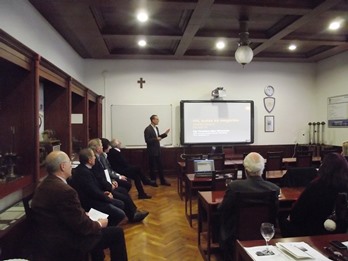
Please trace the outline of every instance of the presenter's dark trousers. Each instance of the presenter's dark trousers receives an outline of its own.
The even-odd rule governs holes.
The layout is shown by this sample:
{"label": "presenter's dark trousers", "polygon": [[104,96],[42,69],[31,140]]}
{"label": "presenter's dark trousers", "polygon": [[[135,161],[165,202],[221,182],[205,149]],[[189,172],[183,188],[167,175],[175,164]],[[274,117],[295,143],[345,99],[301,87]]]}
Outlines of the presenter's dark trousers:
{"label": "presenter's dark trousers", "polygon": [[165,181],[163,173],[163,168],[161,159],[161,155],[154,156],[150,155],[149,156],[149,162],[150,176],[151,180],[156,181],[157,176],[155,170],[156,169],[157,169],[159,178],[162,185]]}

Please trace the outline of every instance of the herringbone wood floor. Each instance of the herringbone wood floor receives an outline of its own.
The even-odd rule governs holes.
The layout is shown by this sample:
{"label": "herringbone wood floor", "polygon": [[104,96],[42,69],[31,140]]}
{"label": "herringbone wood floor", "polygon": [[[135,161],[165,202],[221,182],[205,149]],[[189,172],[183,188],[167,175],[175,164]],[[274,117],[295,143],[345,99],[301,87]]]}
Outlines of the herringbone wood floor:
{"label": "herringbone wood floor", "polygon": [[[184,206],[184,201],[179,198],[176,188],[176,178],[172,177],[167,179],[172,185],[171,187],[161,186],[157,188],[149,186],[144,186],[146,193],[152,195],[153,199],[141,200],[137,200],[137,192],[133,186],[130,193],[139,210],[146,210],[150,212],[149,216],[141,223],[133,224],[128,224],[124,226],[128,257],[129,261],[202,261],[203,259],[198,249],[197,240],[197,221],[193,221],[193,227],[190,227],[185,215]],[[106,261],[110,261],[109,257],[107,257]],[[196,205],[194,210],[197,210]],[[212,260],[215,260],[213,256]]]}

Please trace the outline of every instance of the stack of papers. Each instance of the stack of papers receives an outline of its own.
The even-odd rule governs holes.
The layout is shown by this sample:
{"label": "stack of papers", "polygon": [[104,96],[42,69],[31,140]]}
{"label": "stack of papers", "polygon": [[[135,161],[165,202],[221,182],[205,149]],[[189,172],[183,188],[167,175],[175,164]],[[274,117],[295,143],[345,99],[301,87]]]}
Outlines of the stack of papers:
{"label": "stack of papers", "polygon": [[260,255],[260,253],[266,249],[266,246],[260,246],[245,248],[246,252],[256,261],[262,260],[267,261],[288,261],[295,260],[312,261],[314,260],[327,261],[331,260],[304,242],[290,242],[288,243],[277,243],[276,246],[269,246],[269,250],[273,252],[273,255]]}
{"label": "stack of papers", "polygon": [[99,211],[93,208],[92,207],[88,213],[89,218],[93,220],[94,221],[98,221],[100,219],[106,219],[109,215]]}

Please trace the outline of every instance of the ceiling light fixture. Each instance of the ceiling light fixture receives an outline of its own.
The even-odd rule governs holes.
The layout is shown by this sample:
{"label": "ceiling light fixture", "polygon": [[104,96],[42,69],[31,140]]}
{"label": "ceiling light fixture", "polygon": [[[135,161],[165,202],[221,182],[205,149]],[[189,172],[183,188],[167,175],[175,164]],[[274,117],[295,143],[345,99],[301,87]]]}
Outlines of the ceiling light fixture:
{"label": "ceiling light fixture", "polygon": [[297,48],[298,47],[294,44],[290,44],[292,45],[289,45],[288,49],[292,51],[296,50]]}
{"label": "ceiling light fixture", "polygon": [[148,44],[147,43],[145,40],[139,40],[138,43],[139,46],[144,47]]}
{"label": "ceiling light fixture", "polygon": [[142,22],[146,22],[148,19],[148,14],[144,11],[140,11],[137,15],[137,17],[138,21]]}
{"label": "ceiling light fixture", "polygon": [[216,48],[220,50],[225,48],[225,42],[221,41],[218,41],[216,44]]}
{"label": "ceiling light fixture", "polygon": [[339,21],[335,21],[330,23],[328,28],[330,29],[328,30],[338,30],[341,26],[341,22]]}
{"label": "ceiling light fixture", "polygon": [[239,37],[240,35],[240,40],[238,44],[238,47],[235,53],[235,57],[236,61],[244,66],[252,61],[253,57],[253,50],[250,48],[249,43],[250,43],[249,39],[249,35],[247,25],[247,20],[241,20],[240,23],[240,30]]}

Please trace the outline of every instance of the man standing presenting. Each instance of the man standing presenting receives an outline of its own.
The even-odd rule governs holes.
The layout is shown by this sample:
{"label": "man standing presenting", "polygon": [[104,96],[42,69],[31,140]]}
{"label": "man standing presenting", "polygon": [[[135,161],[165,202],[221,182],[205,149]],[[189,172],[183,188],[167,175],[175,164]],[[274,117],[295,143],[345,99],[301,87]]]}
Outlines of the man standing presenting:
{"label": "man standing presenting", "polygon": [[167,129],[164,133],[160,134],[157,126],[159,122],[159,119],[157,115],[152,115],[150,118],[151,124],[144,129],[144,135],[145,141],[147,145],[147,149],[149,160],[150,176],[151,180],[156,181],[155,166],[157,169],[161,185],[170,186],[170,184],[164,179],[162,163],[161,159],[160,146],[160,142],[163,138],[167,137],[167,135],[171,129]]}

